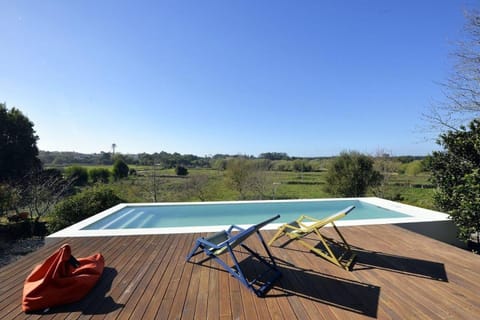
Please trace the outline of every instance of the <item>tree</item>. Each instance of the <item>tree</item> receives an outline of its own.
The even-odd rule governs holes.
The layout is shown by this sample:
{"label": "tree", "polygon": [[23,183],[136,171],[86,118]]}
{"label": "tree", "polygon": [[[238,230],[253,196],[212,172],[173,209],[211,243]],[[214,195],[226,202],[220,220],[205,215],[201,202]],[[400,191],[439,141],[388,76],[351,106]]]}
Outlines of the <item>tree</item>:
{"label": "tree", "polygon": [[250,169],[247,162],[246,158],[235,158],[231,159],[227,162],[226,173],[226,177],[229,185],[235,190],[239,192],[241,199],[245,199],[246,195],[249,185]]}
{"label": "tree", "polygon": [[463,126],[458,130],[452,130],[440,135],[438,142],[445,150],[433,152],[428,162],[429,168],[432,173],[432,181],[438,187],[434,196],[435,204],[443,211],[449,214],[459,230],[459,238],[463,240],[468,240],[472,234],[477,233],[477,241],[479,240],[480,224],[480,119],[476,119],[471,122],[468,128]]}
{"label": "tree", "polygon": [[229,160],[228,159],[225,176],[230,187],[239,193],[242,200],[246,199],[249,193],[254,193],[260,197],[264,197],[266,193],[264,190],[267,183],[265,172],[262,168],[262,163],[253,161],[242,157],[237,157]]}
{"label": "tree", "polygon": [[307,160],[302,159],[298,159],[293,162],[293,170],[301,173],[301,179],[303,180],[304,175],[303,174],[304,172],[308,172],[312,171],[312,167],[308,162]]}
{"label": "tree", "polygon": [[480,13],[477,11],[471,11],[466,13],[466,22],[464,28],[464,38],[458,42],[457,47],[453,55],[455,62],[453,72],[442,86],[444,90],[445,101],[433,106],[425,117],[435,131],[456,130],[460,125],[465,124],[480,116]]}
{"label": "tree", "polygon": [[100,163],[102,164],[109,165],[113,163],[112,159],[113,155],[111,153],[107,152],[105,152],[101,151],[100,158]]}
{"label": "tree", "polygon": [[0,183],[0,217],[7,215],[9,211],[17,210],[21,202],[21,193],[20,189],[16,188],[11,184],[4,183]]}
{"label": "tree", "polygon": [[391,178],[394,174],[398,172],[400,166],[400,162],[395,160],[388,152],[383,149],[378,149],[374,157],[374,161],[373,168],[381,174],[382,178],[378,185],[373,189],[373,192],[376,196],[384,198],[393,198],[387,195],[388,185]]}
{"label": "tree", "polygon": [[60,171],[55,169],[47,169],[45,170],[32,171],[29,175],[27,175],[20,187],[22,199],[22,204],[27,207],[30,213],[30,216],[36,223],[46,214],[66,195],[70,192],[74,179],[72,178],[68,180],[64,179]]}
{"label": "tree", "polygon": [[114,164],[113,167],[113,176],[116,180],[128,177],[129,169],[128,165],[121,159],[117,159]]}
{"label": "tree", "polygon": [[158,175],[157,177],[156,169],[156,165],[152,164],[150,174],[148,171],[144,173],[146,173],[146,177],[141,184],[141,185],[146,192],[151,195],[153,203],[154,202],[158,202],[158,196],[160,193],[160,189],[163,181],[162,180]]}
{"label": "tree", "polygon": [[420,173],[424,171],[424,165],[423,161],[419,160],[414,160],[406,165],[405,173],[408,175],[412,176],[416,176]]}
{"label": "tree", "polygon": [[268,152],[264,153],[262,153],[259,155],[259,159],[260,158],[271,160],[289,160],[289,157],[287,153],[277,152]]}
{"label": "tree", "polygon": [[198,175],[195,175],[191,176],[187,179],[185,183],[185,187],[186,193],[190,196],[196,197],[200,199],[200,201],[206,201],[209,195],[209,191],[208,187],[209,179],[208,175],[202,174]]}
{"label": "tree", "polygon": [[373,165],[373,161],[369,156],[353,151],[349,152],[342,152],[338,158],[336,158],[331,162],[327,172],[326,183],[326,191],[336,196],[349,197],[357,197],[364,196],[368,188],[376,186],[380,183],[382,176],[378,171],[374,170]]}
{"label": "tree", "polygon": [[33,169],[38,169],[42,166],[38,156],[38,149],[36,143],[38,139],[33,128],[34,124],[19,110],[15,108],[8,110],[5,104],[0,103],[0,182],[5,181],[9,181],[21,178]]}

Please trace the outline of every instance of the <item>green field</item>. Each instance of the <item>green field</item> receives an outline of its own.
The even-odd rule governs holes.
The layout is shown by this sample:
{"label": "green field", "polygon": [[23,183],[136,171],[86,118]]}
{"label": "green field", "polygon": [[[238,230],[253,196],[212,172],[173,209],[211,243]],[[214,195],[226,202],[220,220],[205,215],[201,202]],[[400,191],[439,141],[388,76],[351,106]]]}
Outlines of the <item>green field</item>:
{"label": "green field", "polygon": [[[185,177],[176,176],[173,169],[155,170],[155,178],[151,167],[132,166],[137,172],[138,176],[132,176],[127,179],[111,183],[111,185],[122,198],[129,202],[154,202],[153,185],[155,180],[156,201],[167,202],[190,201],[220,201],[239,200],[241,195],[229,186],[224,171],[209,169],[189,169],[189,174]],[[251,192],[246,199],[257,200],[284,199],[305,199],[334,197],[324,191],[326,172],[307,172],[265,171],[263,179],[264,183],[261,192]],[[426,208],[433,208],[433,189],[428,182],[429,174],[424,174],[416,176],[400,175],[396,174],[391,176],[386,185],[382,188],[381,193],[370,191],[367,196],[379,196],[389,199]],[[201,188],[193,191],[189,184],[197,176],[201,176],[205,181]]]}

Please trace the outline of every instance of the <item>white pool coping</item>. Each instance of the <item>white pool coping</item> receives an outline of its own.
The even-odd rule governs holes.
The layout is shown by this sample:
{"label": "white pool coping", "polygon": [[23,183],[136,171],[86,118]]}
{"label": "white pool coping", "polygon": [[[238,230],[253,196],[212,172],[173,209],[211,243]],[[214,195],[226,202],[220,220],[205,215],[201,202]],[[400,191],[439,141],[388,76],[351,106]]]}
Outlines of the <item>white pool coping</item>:
{"label": "white pool coping", "polygon": [[[352,226],[369,225],[388,224],[411,223],[438,221],[446,221],[450,220],[448,215],[440,212],[404,204],[375,197],[365,197],[361,198],[339,198],[317,199],[279,200],[249,201],[193,202],[187,204],[192,205],[224,204],[241,203],[255,203],[309,201],[327,201],[356,200],[402,213],[410,217],[379,219],[341,220],[334,223],[338,226]],[[123,203],[115,206],[75,224],[50,235],[46,238],[87,237],[112,236],[148,235],[157,234],[169,234],[190,233],[213,232],[227,229],[230,225],[203,226],[195,227],[178,227],[156,228],[126,229],[81,230],[85,227],[127,206],[151,206],[174,205],[184,205],[188,203],[174,202],[176,203]],[[263,230],[275,230],[283,223],[271,223],[263,228]],[[240,227],[246,228],[251,225],[239,225]]]}

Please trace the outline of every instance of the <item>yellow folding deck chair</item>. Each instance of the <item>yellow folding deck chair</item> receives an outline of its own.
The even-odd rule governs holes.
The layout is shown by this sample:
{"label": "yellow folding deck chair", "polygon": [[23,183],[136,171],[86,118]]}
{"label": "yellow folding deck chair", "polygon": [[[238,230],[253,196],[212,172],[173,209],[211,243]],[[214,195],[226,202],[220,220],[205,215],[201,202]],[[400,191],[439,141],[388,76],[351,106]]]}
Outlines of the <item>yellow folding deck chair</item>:
{"label": "yellow folding deck chair", "polygon": [[[356,207],[350,206],[330,216],[323,219],[317,219],[304,215],[300,216],[297,220],[282,225],[274,236],[267,245],[271,246],[273,242],[285,235],[289,237],[292,240],[296,240],[303,246],[329,261],[349,271],[356,256],[351,250],[350,246],[345,239],[335,224],[335,221],[344,217]],[[326,240],[332,240],[320,234],[320,229],[331,223],[341,240],[336,242],[342,251],[336,255]],[[312,233],[316,234],[323,246],[323,250],[301,239]],[[309,219],[311,223],[307,223]]]}

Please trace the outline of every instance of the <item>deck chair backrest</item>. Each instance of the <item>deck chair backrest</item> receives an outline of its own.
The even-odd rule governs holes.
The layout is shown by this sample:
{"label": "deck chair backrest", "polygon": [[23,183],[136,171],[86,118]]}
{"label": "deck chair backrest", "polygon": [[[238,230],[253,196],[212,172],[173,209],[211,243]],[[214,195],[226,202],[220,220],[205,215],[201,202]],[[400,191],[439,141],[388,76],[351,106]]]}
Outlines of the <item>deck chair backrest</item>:
{"label": "deck chair backrest", "polygon": [[217,248],[211,248],[211,252],[216,255],[220,255],[227,251],[227,246],[233,249],[238,245],[242,243],[249,237],[274,220],[279,218],[281,215],[277,215],[266,220],[241,231],[235,235],[231,237],[230,235],[230,231],[221,231],[211,236],[206,238],[206,240],[218,246]]}
{"label": "deck chair backrest", "polygon": [[311,230],[320,228],[341,218],[342,218],[355,208],[353,205],[352,205],[332,215],[320,220],[321,221],[316,222],[308,227],[307,230],[309,231]]}
{"label": "deck chair backrest", "polygon": [[229,239],[228,242],[232,248],[240,244],[249,237],[256,232],[274,220],[278,219],[281,215],[277,215],[275,216],[270,218],[266,220],[255,225],[253,225],[237,234]]}

